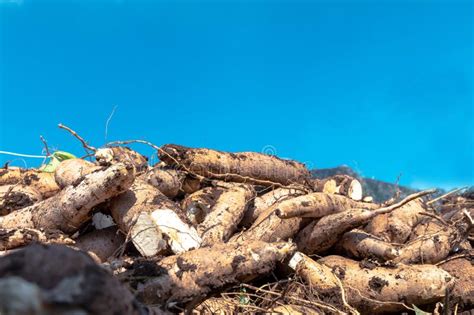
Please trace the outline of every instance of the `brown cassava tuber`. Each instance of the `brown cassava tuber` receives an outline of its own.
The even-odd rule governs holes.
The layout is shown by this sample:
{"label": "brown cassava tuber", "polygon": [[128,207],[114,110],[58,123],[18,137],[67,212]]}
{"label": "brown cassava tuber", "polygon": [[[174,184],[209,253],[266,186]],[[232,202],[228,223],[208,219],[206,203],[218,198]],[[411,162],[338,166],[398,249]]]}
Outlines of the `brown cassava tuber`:
{"label": "brown cassava tuber", "polygon": [[158,263],[158,269],[162,270],[158,276],[147,281],[138,288],[138,295],[141,300],[147,303],[161,303],[168,304],[174,302],[180,302],[189,301],[197,297],[204,296],[217,288],[241,281],[248,281],[256,276],[268,273],[274,268],[275,264],[294,252],[295,247],[289,243],[267,243],[259,241],[254,241],[243,244],[236,243],[216,244],[211,247],[207,247],[194,250],[178,255],[166,257]]}
{"label": "brown cassava tuber", "polygon": [[27,186],[35,190],[40,193],[43,199],[49,198],[58,192],[60,188],[56,183],[53,173],[45,172],[35,169],[24,169],[13,167],[0,170],[0,186],[5,185],[18,185]]}
{"label": "brown cassava tuber", "polygon": [[252,152],[230,153],[207,149],[195,149],[171,144],[162,146],[159,152],[159,158],[168,165],[183,167],[186,170],[199,175],[215,179],[219,179],[227,181],[243,182],[266,186],[270,186],[276,184],[286,185],[295,184],[304,184],[309,177],[309,172],[303,164],[293,161],[280,159],[274,156]]}
{"label": "brown cassava tuber", "polygon": [[433,265],[405,265],[401,264],[395,267],[365,267],[358,262],[339,256],[327,256],[316,261],[330,268],[335,275],[340,279],[346,291],[347,300],[350,305],[356,308],[362,313],[376,314],[401,311],[406,310],[406,305],[414,305],[421,306],[442,301],[448,289],[452,288],[454,284],[454,279],[449,273]]}
{"label": "brown cassava tuber", "polygon": [[94,207],[110,198],[123,192],[132,184],[134,177],[133,169],[129,166],[120,163],[111,166],[103,170],[92,173],[88,175],[76,186],[68,186],[59,193],[52,197],[28,207],[18,210],[0,218],[0,228],[31,228],[58,229],[66,233],[73,233],[86,221],[90,218],[90,213]]}

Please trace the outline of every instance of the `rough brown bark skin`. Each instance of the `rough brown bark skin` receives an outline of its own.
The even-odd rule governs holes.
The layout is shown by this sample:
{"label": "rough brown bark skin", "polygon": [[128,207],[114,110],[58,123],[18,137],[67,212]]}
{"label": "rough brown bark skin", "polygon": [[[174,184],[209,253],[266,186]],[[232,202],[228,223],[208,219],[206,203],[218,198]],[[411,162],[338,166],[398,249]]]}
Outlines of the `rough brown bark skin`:
{"label": "rough brown bark skin", "polygon": [[[104,269],[99,266],[85,253],[59,245],[33,245],[0,258],[0,280],[9,277],[19,277],[25,281],[38,287],[42,294],[41,314],[61,314],[59,310],[67,308],[83,310],[89,314],[103,314],[107,315],[126,314],[139,314],[139,307],[130,291]],[[0,309],[7,307],[9,301],[0,299]]]}
{"label": "rough brown bark skin", "polygon": [[454,248],[462,241],[466,239],[469,226],[463,222],[459,222],[456,226],[451,226],[445,225],[435,219],[430,218],[426,222],[422,222],[416,226],[409,240],[404,246],[400,248],[400,255],[393,260],[396,262],[409,263],[413,264],[434,263],[440,262],[447,257],[452,250]]}
{"label": "rough brown bark skin", "polygon": [[281,218],[288,218],[297,216],[300,217],[321,218],[327,215],[345,211],[351,209],[374,209],[380,206],[374,204],[355,201],[347,197],[339,195],[317,192],[285,200],[274,205],[274,209]]}
{"label": "rough brown bark skin", "polygon": [[469,310],[474,308],[474,262],[471,256],[471,259],[467,258],[462,258],[454,259],[440,265],[440,268],[446,271],[455,278],[455,282],[453,290],[450,293],[450,307],[453,308],[457,303],[459,306],[458,311]]}
{"label": "rough brown bark skin", "polygon": [[395,258],[399,255],[399,249],[389,243],[363,231],[358,229],[353,230],[345,233],[340,241],[340,246],[348,256],[361,259],[368,258],[374,258],[383,261],[391,260]]}
{"label": "rough brown bark skin", "polygon": [[403,243],[407,240],[414,228],[425,216],[421,215],[422,212],[426,211],[425,207],[421,199],[416,199],[388,214],[382,214],[377,216],[371,220],[365,229],[365,231],[373,235],[381,238],[388,242]]}
{"label": "rough brown bark skin", "polygon": [[186,215],[193,225],[197,225],[203,222],[205,218],[211,211],[220,196],[226,189],[221,187],[210,186],[197,191],[185,197],[181,203],[181,206]]}
{"label": "rough brown bark skin", "polygon": [[35,189],[31,187],[22,185],[4,185],[0,187],[0,215],[6,215],[14,211],[31,205],[37,202],[42,200],[41,194]]}
{"label": "rough brown bark skin", "polygon": [[228,241],[235,231],[245,212],[248,206],[249,202],[253,197],[255,193],[254,189],[248,185],[240,184],[242,185],[236,185],[223,191],[218,198],[210,213],[206,217],[202,223],[198,227],[198,232],[202,239],[201,246],[211,246],[216,243]]}
{"label": "rough brown bark skin", "polygon": [[168,167],[159,164],[148,171],[143,175],[143,179],[148,183],[156,188],[169,198],[174,198],[184,191],[182,189],[186,176],[185,172]]}
{"label": "rough brown bark skin", "polygon": [[90,213],[93,207],[126,190],[132,183],[134,179],[134,173],[132,167],[119,163],[100,171],[89,174],[76,186],[69,186],[65,188],[59,193],[48,199],[14,212],[6,216],[0,218],[0,228],[33,228],[58,229],[66,233],[74,233],[83,223],[89,219]]}
{"label": "rough brown bark skin", "polygon": [[148,168],[147,158],[139,153],[127,147],[117,146],[111,146],[113,147],[101,148],[95,153],[95,157],[99,165],[105,166],[109,166],[113,164],[120,163],[130,164],[134,166],[136,172],[142,172],[147,170]]}
{"label": "rough brown bark skin", "polygon": [[311,175],[304,164],[288,160],[283,160],[273,156],[252,152],[230,153],[207,149],[199,149],[189,148],[177,145],[169,144],[163,146],[159,152],[159,158],[168,165],[179,166],[183,166],[194,173],[210,178],[214,178],[228,181],[243,182],[267,186],[277,183],[284,185],[288,185],[296,183],[304,185]]}
{"label": "rough brown bark skin", "polygon": [[94,254],[103,262],[107,261],[108,258],[117,253],[120,246],[124,245],[125,239],[124,235],[116,229],[118,227],[113,226],[108,228],[99,230],[95,230],[88,233],[82,235],[77,238],[75,246],[81,250],[87,252],[91,252]]}
{"label": "rough brown bark skin", "polygon": [[146,282],[138,288],[138,298],[147,303],[162,303],[167,304],[173,302],[184,303],[197,297],[204,296],[214,290],[229,284],[234,284],[240,281],[248,280],[260,275],[267,274],[274,268],[275,264],[294,252],[295,248],[291,243],[267,243],[259,241],[254,241],[243,244],[233,243],[222,243],[209,247],[193,250],[179,255],[166,257],[157,264],[161,274],[157,277]]}
{"label": "rough brown bark skin", "polygon": [[48,231],[25,228],[15,228],[11,229],[0,229],[0,251],[8,250],[28,245],[32,243],[51,243],[72,245],[76,242],[69,238],[65,235],[58,231]]}
{"label": "rough brown bark skin", "polygon": [[299,232],[297,236],[296,241],[299,250],[307,254],[321,253],[327,250],[335,244],[345,232],[357,227],[366,223],[380,212],[376,210],[358,209],[352,209],[347,211],[328,215],[322,218],[313,225],[309,225]]}
{"label": "rough brown bark skin", "polygon": [[231,241],[244,242],[251,240],[260,240],[268,242],[284,241],[294,237],[298,232],[307,222],[304,218],[297,217],[286,219],[281,219],[275,212],[273,207],[270,207],[260,215],[250,228],[240,233],[235,234],[231,239]]}
{"label": "rough brown bark skin", "polygon": [[405,265],[401,264],[396,267],[366,267],[359,262],[338,256],[327,256],[317,261],[331,268],[335,275],[341,280],[346,292],[348,303],[356,308],[363,314],[376,314],[402,311],[407,309],[401,304],[421,306],[442,301],[447,289],[451,288],[454,284],[452,276],[442,269],[432,265]]}
{"label": "rough brown bark skin", "polygon": [[88,161],[81,159],[78,158],[74,159],[70,159],[62,161],[55,170],[54,175],[55,180],[60,187],[63,188],[69,185],[77,185],[83,178],[85,176],[93,172],[101,169],[101,167],[94,164]]}
{"label": "rough brown bark skin", "polygon": [[0,185],[16,185],[18,184],[31,187],[38,191],[42,196],[43,200],[44,199],[48,198],[59,192],[60,188],[56,183],[53,173],[49,173],[40,171],[36,169],[6,168],[8,169],[0,169]]}
{"label": "rough brown bark skin", "polygon": [[287,188],[278,188],[264,194],[255,198],[253,205],[251,204],[247,211],[246,211],[242,220],[240,224],[245,227],[248,227],[252,225],[260,215],[262,213],[270,207],[281,201],[285,200],[305,194],[302,190]]}

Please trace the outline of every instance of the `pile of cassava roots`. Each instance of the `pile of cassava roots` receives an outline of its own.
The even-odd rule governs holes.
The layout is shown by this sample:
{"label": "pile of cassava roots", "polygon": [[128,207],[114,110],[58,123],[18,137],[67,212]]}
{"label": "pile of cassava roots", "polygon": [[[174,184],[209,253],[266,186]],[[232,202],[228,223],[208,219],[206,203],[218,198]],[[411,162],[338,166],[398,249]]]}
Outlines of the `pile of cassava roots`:
{"label": "pile of cassava roots", "polygon": [[474,312],[474,221],[474,194],[468,190],[434,196],[434,190],[423,191],[407,196],[396,196],[378,205],[365,195],[359,180],[343,175],[314,180],[305,164],[255,152],[232,153],[174,145],[154,146],[160,162],[150,166],[147,158],[127,146],[129,142],[118,142],[102,148],[95,148],[83,143],[90,157],[64,159],[51,171],[6,166],[0,169],[0,314],[207,314],[261,313],[280,314],[456,314]]}

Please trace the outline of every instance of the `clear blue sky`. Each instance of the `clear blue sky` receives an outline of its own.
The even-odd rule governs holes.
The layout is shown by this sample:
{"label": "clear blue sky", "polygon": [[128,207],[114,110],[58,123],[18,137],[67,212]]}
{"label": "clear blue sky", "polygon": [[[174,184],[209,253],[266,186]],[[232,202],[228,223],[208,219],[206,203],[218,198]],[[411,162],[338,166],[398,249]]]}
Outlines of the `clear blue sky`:
{"label": "clear blue sky", "polygon": [[[233,151],[260,151],[267,146],[273,147],[278,155],[306,162],[310,167],[323,168],[346,164],[367,176],[393,182],[402,173],[401,183],[415,187],[438,186],[446,188],[474,183],[473,22],[473,1],[249,1],[66,1],[0,0],[0,150],[41,155],[42,146],[38,135],[43,135],[52,147],[78,154],[83,152],[78,142],[56,126],[60,121],[75,129],[94,146],[105,144],[105,123],[116,104],[117,108],[109,123],[107,140],[130,139],[146,139],[158,144],[171,143]],[[25,159],[29,166],[34,166],[40,161]],[[14,157],[0,156],[2,163]],[[152,152],[147,148],[139,147],[145,154]],[[22,165],[23,161],[15,159],[14,164]]]}

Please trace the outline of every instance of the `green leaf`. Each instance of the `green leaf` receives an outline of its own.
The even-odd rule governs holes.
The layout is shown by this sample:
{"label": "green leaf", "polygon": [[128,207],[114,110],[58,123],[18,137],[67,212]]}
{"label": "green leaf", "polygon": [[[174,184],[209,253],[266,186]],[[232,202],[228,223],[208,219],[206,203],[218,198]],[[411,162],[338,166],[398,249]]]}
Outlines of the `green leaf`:
{"label": "green leaf", "polygon": [[73,159],[77,157],[72,154],[64,151],[57,151],[53,153],[52,156],[60,161],[63,161],[69,159]]}
{"label": "green leaf", "polygon": [[49,162],[46,164],[40,167],[40,170],[44,172],[54,172],[59,164],[64,160],[76,158],[77,157],[72,154],[67,152],[61,151],[55,151],[49,158]]}

